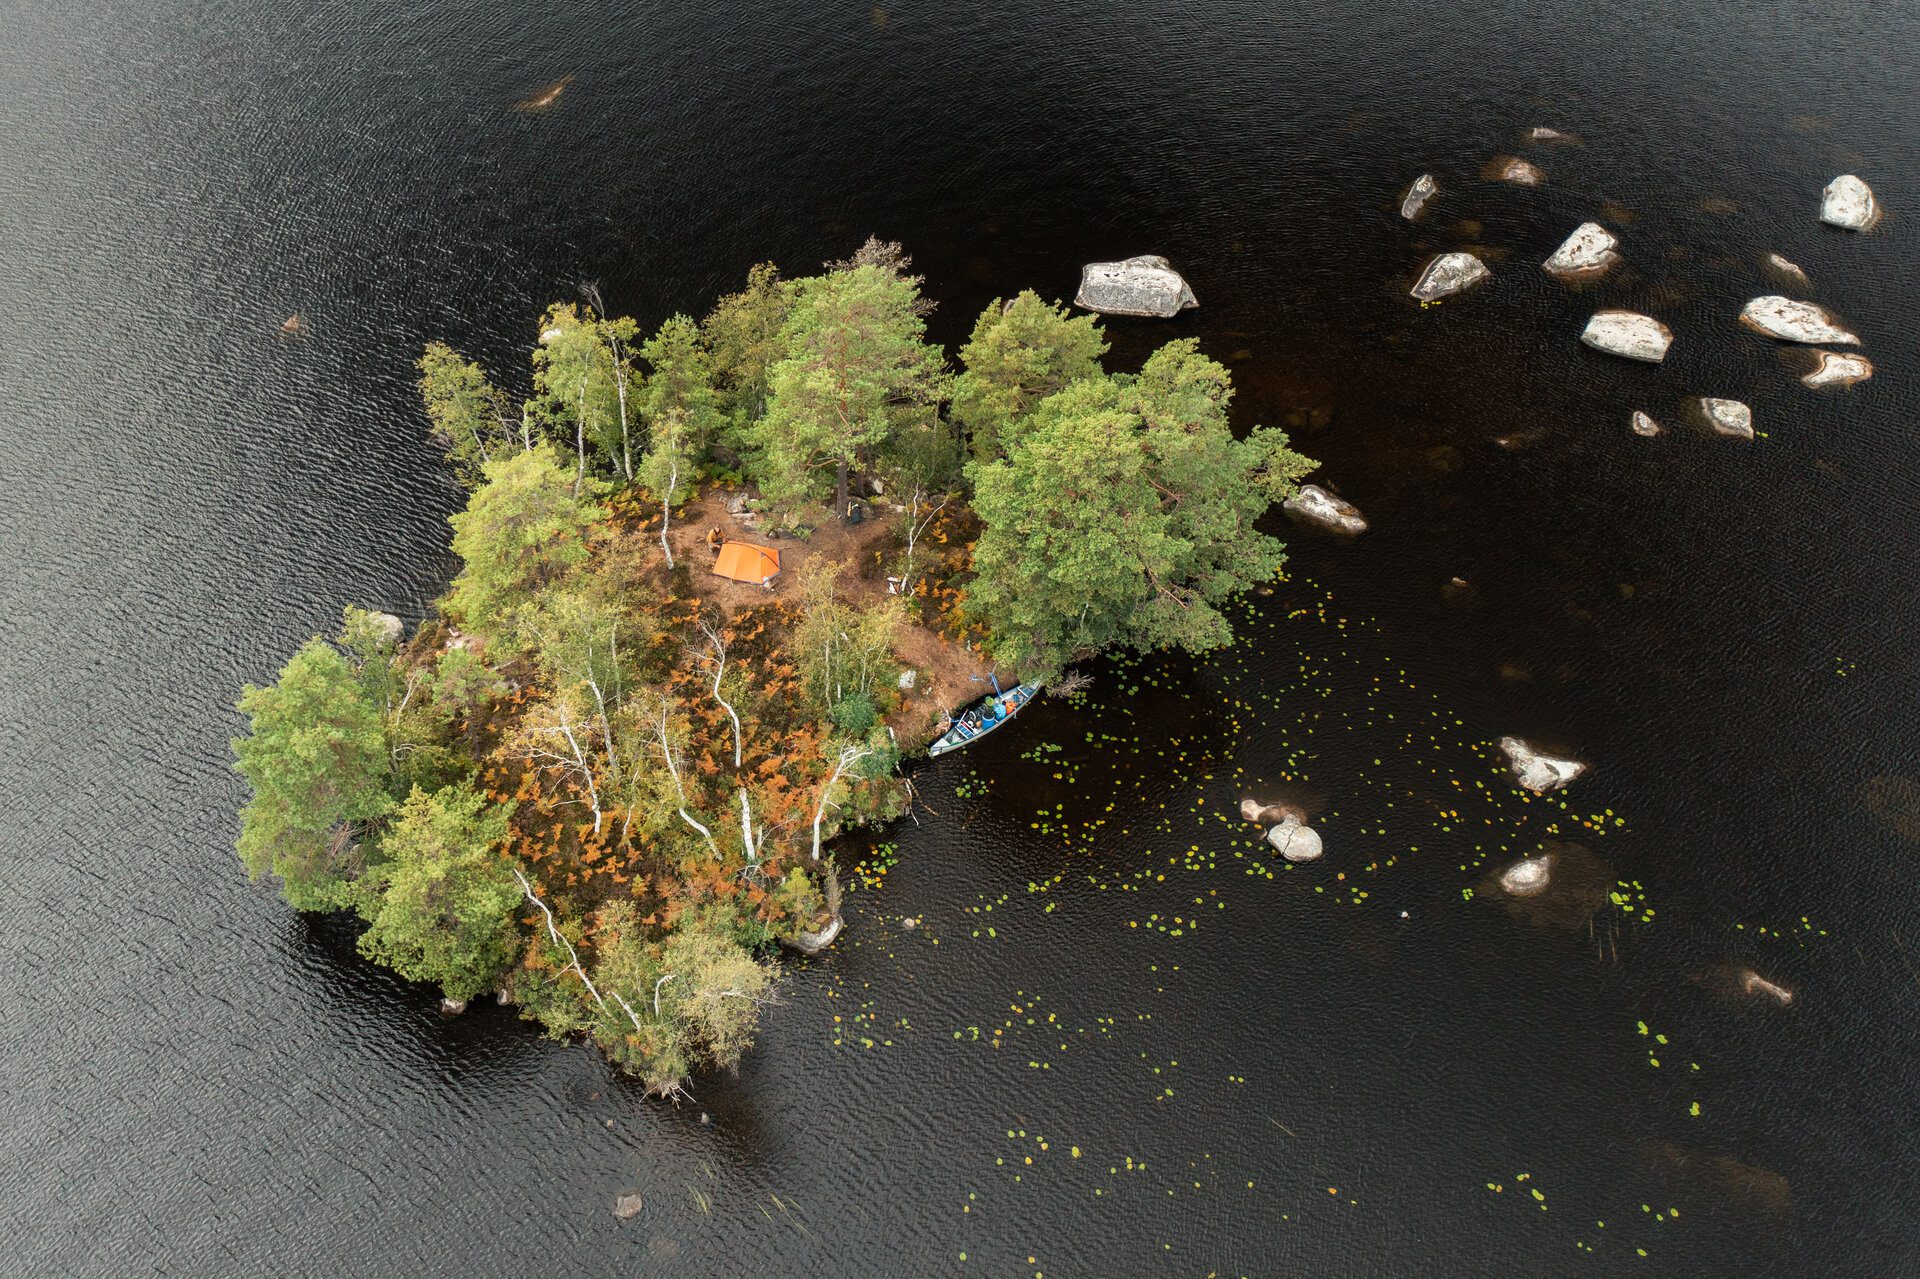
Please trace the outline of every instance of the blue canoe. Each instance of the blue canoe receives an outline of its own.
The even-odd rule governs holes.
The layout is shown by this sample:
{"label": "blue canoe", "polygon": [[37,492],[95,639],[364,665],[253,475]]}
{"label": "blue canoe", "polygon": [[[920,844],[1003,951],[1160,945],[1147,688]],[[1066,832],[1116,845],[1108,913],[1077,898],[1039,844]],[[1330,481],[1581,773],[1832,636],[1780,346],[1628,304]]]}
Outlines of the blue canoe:
{"label": "blue canoe", "polygon": [[[1037,696],[1041,690],[1039,685],[1022,684],[1004,692],[983,698],[955,720],[949,730],[936,740],[929,749],[930,756],[937,756],[961,748],[986,735],[1006,723]],[[988,703],[997,703],[999,710],[997,717],[988,718]]]}

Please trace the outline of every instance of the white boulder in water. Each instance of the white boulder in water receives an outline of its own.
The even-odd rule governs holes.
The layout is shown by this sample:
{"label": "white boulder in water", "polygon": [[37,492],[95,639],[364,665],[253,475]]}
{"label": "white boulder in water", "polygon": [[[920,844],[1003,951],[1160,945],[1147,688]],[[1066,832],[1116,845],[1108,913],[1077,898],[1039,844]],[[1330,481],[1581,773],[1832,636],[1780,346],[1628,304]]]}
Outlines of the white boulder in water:
{"label": "white boulder in water", "polygon": [[1269,844],[1289,862],[1301,863],[1314,861],[1323,855],[1322,839],[1317,832],[1292,817],[1287,819],[1269,829],[1266,837]]}
{"label": "white boulder in water", "polygon": [[1412,296],[1423,302],[1431,302],[1460,292],[1488,278],[1491,272],[1475,255],[1463,252],[1451,252],[1437,256],[1424,270],[1410,291]]}
{"label": "white boulder in water", "polygon": [[1575,760],[1547,755],[1536,751],[1521,739],[1509,736],[1499,739],[1499,748],[1507,756],[1511,770],[1522,787],[1537,793],[1560,789],[1587,771],[1588,765]]}
{"label": "white boulder in water", "polygon": [[1597,223],[1587,222],[1579,225],[1544,263],[1544,269],[1555,275],[1570,276],[1596,275],[1602,273],[1619,261],[1616,238]]}
{"label": "white boulder in water", "polygon": [[1822,222],[1845,229],[1858,231],[1868,228],[1878,220],[1879,210],[1873,192],[1867,184],[1855,175],[1848,174],[1836,178],[1824,188],[1819,218]]}
{"label": "white boulder in water", "polygon": [[1630,422],[1630,428],[1634,434],[1646,437],[1652,437],[1660,435],[1663,428],[1654,418],[1642,411],[1635,410],[1632,414]]}
{"label": "white boulder in water", "polygon": [[1803,268],[1776,252],[1769,252],[1765,259],[1768,266],[1782,275],[1803,286],[1810,284],[1810,280]]}
{"label": "white boulder in water", "polygon": [[1818,367],[1801,378],[1804,385],[1817,389],[1830,386],[1848,387],[1871,378],[1874,368],[1867,358],[1859,354],[1818,350],[1812,353],[1819,359]]}
{"label": "white boulder in water", "polygon": [[1167,318],[1198,305],[1192,289],[1163,256],[1144,255],[1117,262],[1093,263],[1085,265],[1075,305],[1103,314],[1160,318]]}
{"label": "white boulder in water", "polygon": [[1860,339],[1841,325],[1832,314],[1816,304],[1775,295],[1753,298],[1744,307],[1740,317],[1742,323],[1759,332],[1781,340],[1812,344],[1856,345]]}
{"label": "white boulder in water", "polygon": [[1750,439],[1754,438],[1751,409],[1745,403],[1730,399],[1703,397],[1697,402],[1708,424],[1717,433],[1728,436]]}
{"label": "white boulder in water", "polygon": [[1357,535],[1366,531],[1368,526],[1360,511],[1352,504],[1316,485],[1308,484],[1301,487],[1295,496],[1283,503],[1283,509],[1294,519],[1316,524],[1347,535]]}
{"label": "white boulder in water", "polygon": [[1627,310],[1612,309],[1595,312],[1581,336],[1581,341],[1592,348],[1626,358],[1655,363],[1663,360],[1673,340],[1672,332],[1663,324],[1649,316]]}
{"label": "white boulder in water", "polygon": [[389,645],[397,645],[403,636],[405,628],[400,618],[390,613],[376,612],[367,613],[369,621],[375,625],[383,642]]}
{"label": "white boulder in water", "polygon": [[1526,897],[1535,896],[1546,890],[1549,885],[1551,854],[1542,857],[1526,859],[1516,863],[1502,874],[1498,881],[1502,889],[1513,896]]}
{"label": "white boulder in water", "polygon": [[1422,174],[1413,182],[1404,196],[1400,208],[1400,214],[1404,219],[1413,220],[1421,213],[1425,205],[1437,192],[1437,183],[1432,174]]}
{"label": "white boulder in water", "polygon": [[1567,144],[1575,144],[1579,142],[1579,137],[1548,126],[1535,126],[1529,131],[1528,140],[1532,142]]}

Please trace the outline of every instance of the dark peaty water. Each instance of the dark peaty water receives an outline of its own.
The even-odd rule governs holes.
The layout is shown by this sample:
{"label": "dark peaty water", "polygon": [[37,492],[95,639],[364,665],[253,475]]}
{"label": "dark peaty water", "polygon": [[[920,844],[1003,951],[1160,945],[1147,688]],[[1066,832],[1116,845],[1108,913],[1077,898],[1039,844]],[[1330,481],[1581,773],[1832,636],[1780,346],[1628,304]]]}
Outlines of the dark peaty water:
{"label": "dark peaty water", "polygon": [[[566,6],[128,4],[10,5],[0,46],[0,360],[9,406],[0,436],[0,850],[0,1177],[13,1274],[1213,1274],[1906,1273],[1920,1255],[1913,1053],[1920,940],[1900,788],[1869,778],[1914,775],[1915,291],[1920,288],[1920,19],[1902,7],[1694,6],[1650,16],[1592,4],[1486,14],[1451,6],[1194,4]],[[518,376],[539,307],[590,277],[644,324],[707,304],[764,257],[803,272],[873,233],[907,242],[955,344],[988,299],[1026,286],[1069,295],[1082,260],[1161,251],[1187,271],[1204,308],[1172,324],[1114,323],[1118,362],[1186,333],[1235,369],[1241,421],[1288,422],[1377,527],[1351,546],[1296,539],[1292,580],[1246,606],[1243,644],[1209,661],[1105,666],[1088,706],[1044,705],[983,748],[922,771],[923,823],[896,830],[898,864],[854,896],[847,941],[796,970],[740,1078],[696,1080],[697,1105],[651,1105],[580,1046],[550,1044],[492,1005],[446,1023],[433,997],[357,960],[344,923],[295,917],[233,859],[232,698],[353,600],[421,615],[448,575],[444,517],[455,504],[412,402],[410,360],[435,336]],[[1734,326],[1768,249],[1786,254],[1865,337],[1879,376],[1848,394],[1806,392],[1776,346]],[[1518,852],[1556,841],[1615,892],[1594,932],[1499,904],[1487,880]],[[1509,731],[1570,748],[1597,766],[1560,808],[1504,784],[1487,745]],[[1595,305],[1648,308],[1679,334],[1664,367],[1627,366],[1575,343]],[[1307,803],[1328,843],[1323,862],[1288,870],[1234,814],[1246,794]],[[1583,291],[1549,282],[1536,265],[1577,222],[1596,215],[1622,235],[1628,269]],[[1477,243],[1495,269],[1490,287],[1431,311],[1404,297],[1425,254]],[[1865,237],[1815,224],[1820,186],[1857,170],[1893,213]],[[1707,393],[1750,401],[1762,439],[1723,441],[1679,422],[1678,401]],[[1714,994],[1720,965],[1749,965],[1798,992],[1788,1009]],[[1489,156],[1521,149],[1549,173],[1536,191],[1478,181]],[[1392,201],[1425,168],[1443,188],[1426,223],[1400,223]],[[1532,124],[1575,130],[1584,147],[1523,148]],[[564,74],[576,79],[544,113],[509,106]],[[1633,407],[1676,428],[1652,442],[1625,431]],[[608,1211],[625,1189],[648,1200],[631,1223]],[[311,336],[274,336],[297,309]]]}

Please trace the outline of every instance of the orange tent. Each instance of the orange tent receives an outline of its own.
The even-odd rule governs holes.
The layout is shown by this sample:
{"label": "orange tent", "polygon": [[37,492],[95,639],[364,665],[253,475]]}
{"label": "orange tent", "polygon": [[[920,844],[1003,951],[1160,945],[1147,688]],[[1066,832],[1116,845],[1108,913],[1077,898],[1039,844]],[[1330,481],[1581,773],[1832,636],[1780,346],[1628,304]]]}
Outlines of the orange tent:
{"label": "orange tent", "polygon": [[751,584],[764,585],[780,572],[780,556],[778,550],[740,542],[728,541],[722,546],[714,565],[713,572],[728,579]]}

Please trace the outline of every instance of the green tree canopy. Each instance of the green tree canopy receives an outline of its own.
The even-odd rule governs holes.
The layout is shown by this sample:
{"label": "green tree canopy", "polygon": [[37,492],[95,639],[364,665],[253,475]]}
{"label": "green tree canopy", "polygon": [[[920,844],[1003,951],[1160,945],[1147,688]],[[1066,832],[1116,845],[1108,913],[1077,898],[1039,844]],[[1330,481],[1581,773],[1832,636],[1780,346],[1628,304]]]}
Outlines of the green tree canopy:
{"label": "green tree canopy", "polygon": [[540,321],[540,340],[533,353],[535,397],[533,411],[558,440],[563,440],[576,457],[574,493],[582,493],[590,448],[618,468],[623,446],[620,415],[620,387],[608,331],[591,313],[583,317],[575,304],[554,304]]}
{"label": "green tree canopy", "polygon": [[572,496],[569,479],[550,448],[542,447],[486,464],[484,484],[471,497],[466,510],[449,518],[454,530],[451,549],[465,562],[446,600],[449,610],[469,630],[517,652],[525,641],[516,616],[541,588],[559,580],[587,558],[587,533],[602,516],[601,510]]}
{"label": "green tree canopy", "polygon": [[294,654],[271,687],[246,687],[238,706],[251,719],[251,736],[232,741],[238,769],[251,785],[255,795],[243,809],[238,851],[252,877],[272,872],[282,880],[284,898],[299,910],[332,909],[341,905],[351,867],[355,827],[380,817],[392,804],[386,789],[389,764],[380,708],[373,702],[354,667],[332,646],[316,636]]}
{"label": "green tree canopy", "polygon": [[380,843],[380,860],[369,867],[359,887],[359,908],[370,925],[358,943],[362,955],[390,966],[410,980],[438,982],[448,999],[465,1001],[490,988],[518,953],[518,940],[514,912],[522,891],[496,847],[506,834],[511,807],[494,805],[464,781],[432,793],[416,788],[395,813]]}
{"label": "green tree canopy", "polygon": [[995,655],[1029,676],[1049,676],[1077,655],[1120,643],[1141,649],[1170,645],[1201,652],[1230,642],[1231,628],[1218,606],[1233,594],[1269,577],[1284,560],[1283,545],[1253,528],[1271,501],[1285,497],[1314,463],[1289,449],[1284,433],[1257,427],[1244,442],[1233,437],[1225,413],[1232,391],[1226,369],[1199,354],[1192,339],[1163,346],[1137,376],[1081,380],[1039,404],[1001,461],[972,464],[976,508],[985,526],[977,544],[967,610],[991,628]]}
{"label": "green tree canopy", "polygon": [[1100,360],[1109,349],[1103,331],[1093,315],[1071,316],[1064,307],[1044,301],[1029,289],[1007,303],[997,299],[982,313],[960,356],[964,369],[954,383],[951,417],[969,435],[975,457],[988,462],[1000,456],[1009,440],[1009,428],[1025,419],[1040,402],[1078,380],[1102,375]]}
{"label": "green tree canopy", "polygon": [[805,502],[820,498],[827,473],[835,476],[836,512],[845,516],[849,472],[908,416],[924,417],[943,396],[947,380],[940,350],[926,342],[916,282],[880,265],[862,265],[799,281],[799,297],[784,333],[790,354],[770,371],[771,408],[755,429],[758,479],[766,496],[790,516]]}
{"label": "green tree canopy", "polygon": [[443,449],[458,481],[471,490],[481,482],[483,464],[520,446],[507,396],[492,384],[481,365],[466,359],[444,343],[429,342],[417,365],[420,373],[418,386],[434,439]]}
{"label": "green tree canopy", "polygon": [[701,335],[710,360],[720,408],[730,426],[729,446],[740,444],[742,433],[766,413],[772,367],[787,356],[786,327],[797,294],[793,283],[782,280],[774,263],[763,263],[752,267],[744,290],[721,298],[702,323]]}
{"label": "green tree canopy", "polygon": [[696,457],[706,450],[723,421],[719,396],[714,387],[714,371],[711,359],[702,344],[699,326],[685,314],[669,317],[640,350],[651,371],[640,396],[641,413],[654,432],[653,447],[662,447],[658,422],[667,417],[679,418],[679,431],[685,438],[684,446]]}

